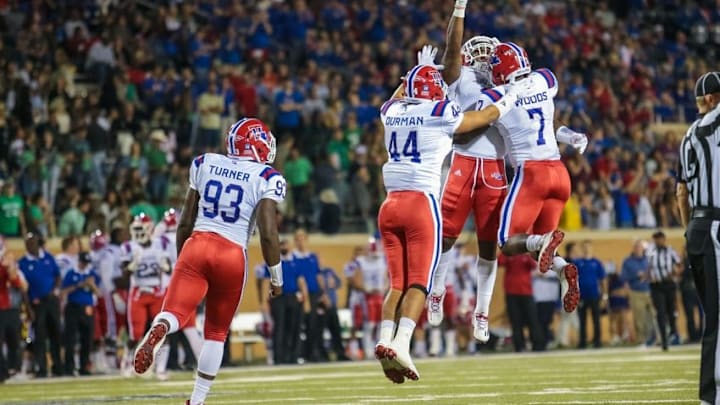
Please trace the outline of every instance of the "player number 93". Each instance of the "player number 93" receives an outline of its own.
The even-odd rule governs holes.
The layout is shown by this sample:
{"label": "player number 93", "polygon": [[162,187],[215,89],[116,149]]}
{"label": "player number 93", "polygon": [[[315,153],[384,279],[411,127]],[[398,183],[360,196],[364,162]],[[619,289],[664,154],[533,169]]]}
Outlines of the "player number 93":
{"label": "player number 93", "polygon": [[286,183],[282,180],[277,180],[276,183],[275,194],[280,197],[285,198],[286,194]]}

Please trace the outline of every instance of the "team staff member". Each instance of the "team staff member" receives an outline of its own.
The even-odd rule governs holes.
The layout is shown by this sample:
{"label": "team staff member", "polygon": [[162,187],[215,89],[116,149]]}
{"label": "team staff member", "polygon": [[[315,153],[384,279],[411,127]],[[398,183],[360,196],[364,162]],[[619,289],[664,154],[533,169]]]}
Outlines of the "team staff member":
{"label": "team staff member", "polygon": [[3,350],[0,350],[0,383],[10,377],[8,369],[15,368],[15,364],[10,364],[9,360],[13,357],[11,354],[17,351],[18,339],[13,339],[15,336],[13,325],[19,322],[20,317],[18,309],[12,308],[10,296],[10,286],[23,291],[27,290],[27,284],[19,273],[13,255],[6,252],[4,241],[0,236],[0,349],[3,345],[3,341],[7,345],[8,349],[8,357],[4,356]]}
{"label": "team staff member", "polygon": [[28,295],[34,315],[33,327],[35,332],[35,339],[33,343],[35,361],[37,366],[35,377],[40,378],[47,377],[46,342],[49,338],[52,361],[52,371],[54,375],[62,375],[63,371],[60,353],[61,332],[60,315],[60,302],[58,298],[61,283],[60,270],[53,256],[41,248],[40,236],[32,232],[27,234],[25,239],[26,255],[18,261],[18,265],[28,283]]}
{"label": "team staff member", "polygon": [[648,260],[650,267],[650,286],[651,296],[656,313],[658,327],[661,339],[663,350],[668,350],[668,339],[665,326],[669,324],[672,344],[679,344],[679,339],[677,331],[676,312],[677,289],[674,278],[680,271],[680,258],[675,250],[667,245],[666,236],[661,230],[653,234],[654,245],[647,252]]}
{"label": "team staff member", "polygon": [[696,103],[702,118],[692,124],[681,144],[677,194],[683,224],[687,226],[686,236],[688,257],[695,281],[706,316],[702,344],[699,396],[702,404],[720,404],[720,366],[715,359],[718,343],[718,295],[718,261],[720,257],[720,85],[720,72],[709,72],[700,77],[696,83],[695,90]]}
{"label": "team staff member", "polygon": [[593,256],[591,242],[587,240],[582,243],[582,253],[583,257],[577,257],[580,252],[574,253],[572,251],[580,247],[571,242],[567,246],[567,250],[570,254],[572,261],[578,268],[580,295],[581,299],[578,311],[580,327],[579,349],[586,348],[587,342],[587,314],[590,310],[593,324],[593,347],[597,348],[601,347],[601,309],[607,305],[608,296],[607,291],[607,281],[604,267],[601,261]]}
{"label": "team staff member", "polygon": [[310,252],[307,248],[307,233],[302,229],[298,229],[295,233],[294,237],[296,250],[293,253],[293,260],[299,272],[303,279],[307,289],[307,295],[303,298],[307,302],[305,306],[305,333],[306,339],[303,351],[303,358],[307,361],[314,362],[320,360],[321,354],[324,350],[322,347],[322,334],[320,328],[319,309],[321,305],[325,306],[327,298],[321,288],[320,271],[319,262],[316,254]]}
{"label": "team staff member", "polygon": [[78,266],[68,270],[63,280],[62,285],[61,295],[67,298],[64,313],[64,339],[65,375],[74,375],[75,367],[74,355],[76,343],[79,337],[80,347],[79,357],[80,361],[79,375],[90,375],[90,354],[94,331],[95,322],[94,317],[94,306],[96,298],[101,295],[99,288],[100,278],[96,271],[90,266],[91,260],[89,253],[81,252],[78,256]]}
{"label": "team staff member", "polygon": [[[282,294],[271,298],[270,305],[273,322],[273,346],[274,364],[297,364],[300,320],[302,315],[301,292],[300,283],[304,284],[290,249],[289,241],[281,240],[280,245],[281,260],[283,271],[283,285]],[[269,271],[266,271],[266,278],[270,277]]]}

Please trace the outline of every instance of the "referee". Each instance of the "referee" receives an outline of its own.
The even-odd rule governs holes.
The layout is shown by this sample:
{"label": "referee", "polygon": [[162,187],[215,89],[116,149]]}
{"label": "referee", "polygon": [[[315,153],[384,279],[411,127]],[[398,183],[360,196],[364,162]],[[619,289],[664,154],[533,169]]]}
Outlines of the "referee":
{"label": "referee", "polygon": [[695,86],[696,102],[701,118],[694,122],[688,131],[681,144],[677,191],[677,195],[683,224],[687,226],[686,236],[688,257],[693,275],[706,316],[703,334],[699,393],[702,404],[720,404],[720,381],[715,378],[720,375],[720,364],[716,364],[716,351],[718,347],[718,297],[718,275],[720,258],[720,72],[709,72],[699,78]]}
{"label": "referee", "polygon": [[676,312],[677,289],[674,277],[679,274],[680,258],[676,251],[671,247],[667,245],[665,233],[658,231],[653,234],[654,245],[650,247],[646,253],[650,267],[649,271],[651,298],[656,311],[657,323],[664,352],[668,350],[668,337],[666,327],[669,323],[671,344],[679,344],[679,339],[677,331]]}

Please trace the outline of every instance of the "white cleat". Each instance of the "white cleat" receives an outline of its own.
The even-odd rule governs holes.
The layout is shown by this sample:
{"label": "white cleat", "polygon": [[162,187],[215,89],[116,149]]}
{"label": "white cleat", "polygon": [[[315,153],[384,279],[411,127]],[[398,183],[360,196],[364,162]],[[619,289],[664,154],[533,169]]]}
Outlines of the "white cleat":
{"label": "white cleat", "polygon": [[428,323],[432,326],[440,326],[443,320],[444,315],[443,312],[443,305],[445,294],[444,292],[440,295],[436,295],[433,293],[430,294],[428,301],[428,308],[427,312],[428,318]]}
{"label": "white cleat", "polygon": [[391,344],[390,346],[386,347],[385,356],[396,369],[406,378],[415,381],[419,380],[420,375],[412,360],[409,352],[402,350]]}
{"label": "white cleat", "polygon": [[489,320],[487,314],[481,313],[475,313],[473,320],[473,332],[474,338],[478,341],[482,343],[487,343],[490,337],[489,328]]}
{"label": "white cleat", "polygon": [[381,367],[385,375],[388,379],[394,383],[399,384],[404,383],[405,378],[400,369],[396,368],[394,363],[388,357],[389,348],[389,344],[382,342],[378,342],[376,345],[374,350],[375,358],[380,361]]}
{"label": "white cleat", "polygon": [[564,238],[564,232],[556,230],[543,235],[543,240],[541,248],[538,253],[538,268],[541,273],[545,273],[550,269],[557,250]]}

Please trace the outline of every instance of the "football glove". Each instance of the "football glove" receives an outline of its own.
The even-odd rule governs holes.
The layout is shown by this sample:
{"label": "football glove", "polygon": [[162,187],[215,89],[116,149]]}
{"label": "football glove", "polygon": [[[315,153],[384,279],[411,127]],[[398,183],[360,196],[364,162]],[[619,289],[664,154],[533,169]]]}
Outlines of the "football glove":
{"label": "football glove", "polygon": [[556,130],[556,137],[559,142],[568,144],[572,146],[582,155],[586,149],[588,145],[588,139],[585,134],[576,132],[570,129],[565,126],[562,126]]}
{"label": "football glove", "polygon": [[417,53],[418,65],[427,65],[433,67],[439,71],[443,70],[445,66],[435,64],[435,58],[439,49],[431,45],[424,45],[422,49]]}

